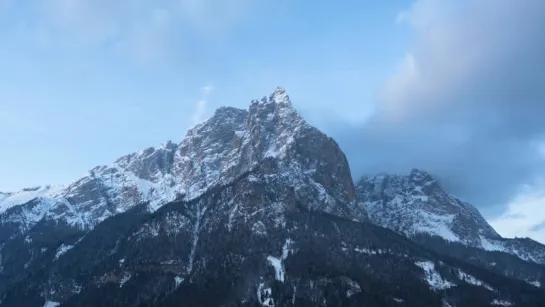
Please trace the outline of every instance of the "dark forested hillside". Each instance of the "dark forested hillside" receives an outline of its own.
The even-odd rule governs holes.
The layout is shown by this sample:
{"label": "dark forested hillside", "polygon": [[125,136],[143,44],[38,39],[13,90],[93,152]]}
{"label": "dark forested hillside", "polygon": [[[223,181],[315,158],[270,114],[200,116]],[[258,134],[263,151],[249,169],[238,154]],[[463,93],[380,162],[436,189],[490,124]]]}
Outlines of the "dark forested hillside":
{"label": "dark forested hillside", "polygon": [[[259,173],[249,173],[233,184],[212,190],[196,200],[171,202],[152,214],[144,210],[146,204],[108,219],[84,236],[78,244],[52,262],[45,260],[33,273],[12,285],[3,300],[2,306],[43,306],[44,289],[52,302],[62,302],[62,306],[341,306],[486,306],[503,301],[519,306],[545,306],[545,292],[524,282],[511,279],[452,257],[445,257],[391,231],[365,222],[353,221],[324,212],[312,210],[294,196],[292,189],[279,182],[258,182]],[[279,208],[272,204],[280,201],[283,205]],[[232,213],[237,203],[237,213]]]}

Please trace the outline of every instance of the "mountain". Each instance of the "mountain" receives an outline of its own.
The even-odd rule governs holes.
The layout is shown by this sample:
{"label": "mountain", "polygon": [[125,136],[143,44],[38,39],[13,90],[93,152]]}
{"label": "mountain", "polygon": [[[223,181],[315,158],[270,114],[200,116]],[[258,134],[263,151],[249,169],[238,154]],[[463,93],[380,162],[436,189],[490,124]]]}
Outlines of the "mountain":
{"label": "mountain", "polygon": [[362,177],[356,185],[357,193],[372,221],[378,225],[391,229],[410,237],[422,233],[438,236],[448,241],[456,242],[490,251],[500,251],[509,253],[529,261],[545,264],[545,246],[530,239],[504,239],[492,228],[475,207],[450,195],[441,187],[440,183],[429,174],[421,170],[413,169],[408,176],[392,175],[381,175],[370,177]]}
{"label": "mountain", "polygon": [[[111,166],[99,166],[92,169],[88,175],[64,187],[56,188],[47,187],[24,190],[0,199],[0,220],[20,224],[23,232],[43,220],[52,220],[85,230],[90,229],[110,216],[124,212],[141,202],[149,202],[148,209],[153,211],[168,202],[179,198],[189,200],[197,197],[212,187],[227,184],[258,165],[264,160],[279,158],[279,174],[291,181],[299,194],[318,193],[320,198],[312,206],[341,215],[365,218],[364,213],[355,206],[355,192],[345,156],[334,141],[306,123],[292,107],[289,98],[284,89],[278,88],[268,97],[251,103],[249,111],[227,107],[219,108],[210,119],[189,130],[181,144],[167,142],[157,149],[151,148],[119,158]],[[27,203],[35,198],[40,203],[24,209],[22,213],[9,210],[15,206]],[[322,151],[323,147],[328,147],[329,151]]]}
{"label": "mountain", "polygon": [[420,243],[434,245],[423,239],[426,235],[438,237],[450,243],[443,245],[444,252],[452,253],[452,247],[457,245],[467,252],[473,248],[494,252],[504,252],[534,263],[545,264],[545,246],[528,238],[509,239],[503,238],[492,228],[475,207],[452,196],[443,189],[438,181],[429,174],[420,170],[414,169],[407,175],[380,175],[368,177],[363,177],[356,183],[356,188],[359,199],[363,204],[372,222],[383,227],[391,229],[410,238],[417,238]]}
{"label": "mountain", "polygon": [[[47,187],[2,194],[0,206],[0,306],[13,306],[346,306],[545,306],[545,292],[538,284],[545,267],[502,252],[477,256],[476,261],[444,252],[443,245],[450,243],[439,237],[410,236],[371,223],[374,212],[366,212],[366,199],[354,185],[346,157],[335,141],[304,121],[294,108],[285,90],[278,88],[269,96],[252,102],[247,110],[225,107],[218,109],[211,118],[191,129],[180,143],[167,142],[157,149],[151,148],[122,157],[109,166],[96,167],[86,176],[64,187]],[[464,247],[483,250],[466,244],[457,248],[456,252],[465,253]],[[514,267],[524,276],[504,273]],[[488,265],[496,260],[499,270]]]}
{"label": "mountain", "polygon": [[358,195],[363,202],[373,221],[378,224],[409,236],[419,233],[428,233],[436,235],[450,241],[461,242],[468,245],[482,247],[490,244],[485,240],[498,240],[502,237],[489,225],[476,208],[453,197],[443,190],[438,182],[428,173],[415,169],[407,176],[383,175],[371,177],[363,177],[357,184]]}

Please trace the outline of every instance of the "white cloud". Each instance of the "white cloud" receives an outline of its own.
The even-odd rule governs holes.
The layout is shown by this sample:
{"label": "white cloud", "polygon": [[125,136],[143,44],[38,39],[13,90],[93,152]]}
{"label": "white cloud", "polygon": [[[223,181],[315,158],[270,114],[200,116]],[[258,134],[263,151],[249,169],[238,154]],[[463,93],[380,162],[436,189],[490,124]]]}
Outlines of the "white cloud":
{"label": "white cloud", "polygon": [[210,95],[213,90],[213,86],[211,84],[207,84],[201,88],[201,99],[197,102],[195,112],[193,113],[192,120],[192,125],[196,125],[203,121],[207,106],[209,98]]}
{"label": "white cloud", "polygon": [[202,95],[206,97],[208,97],[211,92],[212,92],[214,88],[213,89],[213,85],[209,84],[206,85],[201,88]]}
{"label": "white cloud", "polygon": [[402,116],[419,116],[421,112],[439,108],[442,103],[446,105],[447,101],[441,101],[450,91],[454,91],[459,83],[466,80],[476,70],[482,68],[483,56],[488,55],[480,50],[484,45],[486,48],[493,47],[488,44],[474,44],[480,39],[474,35],[480,32],[488,25],[475,24],[476,19],[466,15],[467,22],[463,22],[462,17],[458,14],[457,9],[466,9],[468,15],[472,15],[469,7],[460,4],[460,8],[456,8],[455,1],[420,0],[415,2],[411,10],[398,14],[396,21],[402,23],[408,22],[415,31],[416,39],[416,44],[403,60],[396,74],[392,76],[383,89],[382,106],[385,115],[397,117]]}
{"label": "white cloud", "polygon": [[[413,54],[409,52],[402,61],[398,73],[391,77],[388,83],[386,84],[383,96],[384,100],[384,104],[381,106],[381,110],[391,118],[389,119],[398,119],[405,114],[404,106],[399,104],[403,101],[403,95],[407,95],[406,91],[410,89],[417,90],[411,86],[418,82],[419,76],[418,65]],[[406,90],[399,90],[406,87]]]}
{"label": "white cloud", "polygon": [[196,125],[203,121],[203,117],[204,115],[206,110],[207,100],[199,100],[197,103],[195,112],[194,113],[192,117],[192,121],[193,125]]}
{"label": "white cloud", "polygon": [[540,183],[533,185],[526,185],[521,188],[520,194],[513,199],[509,204],[506,212],[499,217],[489,221],[492,226],[502,235],[508,237],[530,237],[545,244],[545,182],[541,181]]}
{"label": "white cloud", "polygon": [[[529,92],[536,82],[522,82],[529,74],[539,74],[530,71],[537,63],[531,61],[539,57],[538,51],[544,48],[538,36],[544,25],[542,15],[545,10],[545,2],[539,0],[517,1],[499,1],[489,0],[467,1],[419,0],[414,2],[411,9],[398,15],[396,21],[402,23],[408,23],[414,31],[415,38],[414,44],[397,73],[393,75],[385,87],[383,95],[383,106],[386,110],[414,117],[423,116],[422,112],[433,114],[438,111],[450,110],[487,104],[487,108],[491,106],[503,108],[507,91],[514,93],[520,91]],[[481,96],[482,102],[476,102],[473,96]],[[534,103],[520,99],[525,103]],[[495,93],[502,93],[496,98]],[[467,84],[474,84],[473,88]],[[509,99],[514,106],[513,99]],[[512,82],[517,79],[522,81]]]}
{"label": "white cloud", "polygon": [[541,194],[522,194],[529,191],[517,191],[517,186],[545,173],[545,164],[534,142],[545,139],[545,125],[542,116],[545,111],[544,64],[545,43],[542,37],[545,30],[545,0],[510,1],[482,0],[473,1],[443,0],[416,0],[410,10],[398,14],[396,22],[410,26],[414,37],[397,70],[384,86],[373,116],[357,131],[348,128],[338,139],[351,160],[353,173],[373,173],[380,172],[403,173],[414,167],[425,169],[436,176],[451,193],[474,204],[488,217],[493,219],[501,232],[508,235],[539,235],[537,226],[542,220],[531,213],[545,202]]}

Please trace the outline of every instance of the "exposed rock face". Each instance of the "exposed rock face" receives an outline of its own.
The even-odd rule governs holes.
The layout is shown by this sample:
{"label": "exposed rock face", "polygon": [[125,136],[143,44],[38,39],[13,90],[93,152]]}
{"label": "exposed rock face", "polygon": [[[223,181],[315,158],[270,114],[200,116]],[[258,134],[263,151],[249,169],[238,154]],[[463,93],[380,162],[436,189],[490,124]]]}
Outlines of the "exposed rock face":
{"label": "exposed rock face", "polygon": [[392,175],[382,175],[361,178],[356,185],[358,195],[369,215],[371,221],[383,227],[389,228],[410,237],[421,233],[439,236],[446,240],[490,251],[503,251],[517,256],[523,259],[539,263],[545,264],[545,246],[531,240],[511,239],[504,239],[492,228],[475,207],[449,195],[431,175],[423,171],[414,169],[408,176]]}

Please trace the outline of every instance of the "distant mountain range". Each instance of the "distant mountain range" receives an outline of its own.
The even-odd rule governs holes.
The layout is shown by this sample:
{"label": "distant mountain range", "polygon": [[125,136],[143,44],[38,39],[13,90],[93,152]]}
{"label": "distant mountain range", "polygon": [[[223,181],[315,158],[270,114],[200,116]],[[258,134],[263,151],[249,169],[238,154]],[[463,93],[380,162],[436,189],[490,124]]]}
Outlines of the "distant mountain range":
{"label": "distant mountain range", "polygon": [[415,169],[408,176],[384,175],[362,178],[354,184],[345,155],[334,140],[308,124],[295,110],[285,90],[278,87],[270,96],[252,102],[247,110],[225,107],[219,108],[210,119],[192,128],[180,143],[170,142],[119,158],[112,165],[95,167],[84,177],[66,186],[29,188],[15,193],[0,193],[0,306],[355,306],[545,306],[545,246],[529,239],[504,239],[490,226],[475,207],[449,195],[431,175]]}

